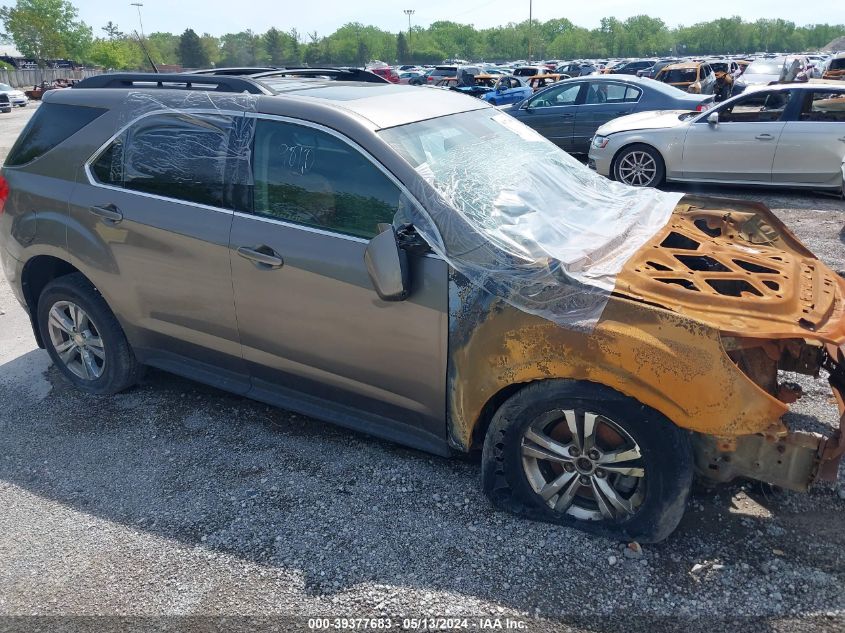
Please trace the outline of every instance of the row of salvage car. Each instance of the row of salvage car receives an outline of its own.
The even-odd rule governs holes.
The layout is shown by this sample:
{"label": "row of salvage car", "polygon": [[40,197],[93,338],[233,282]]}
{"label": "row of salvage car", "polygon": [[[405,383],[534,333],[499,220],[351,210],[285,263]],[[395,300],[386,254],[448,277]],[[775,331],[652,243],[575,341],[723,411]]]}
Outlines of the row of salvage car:
{"label": "row of salvage car", "polygon": [[[528,76],[480,74],[463,74],[438,80],[436,85],[484,99],[525,123],[569,153],[588,156],[589,166],[603,175],[633,186],[659,186],[667,181],[701,182],[797,187],[845,192],[845,81],[806,79],[796,57],[755,60],[739,77],[721,81],[730,88],[721,100],[709,91],[691,93],[672,82],[660,82],[632,75],[602,74],[569,78],[551,73]],[[840,64],[845,68],[845,55],[839,55],[830,64],[835,74]],[[667,65],[657,74],[673,73],[675,65]],[[731,66],[726,63],[722,77],[730,76]]]}

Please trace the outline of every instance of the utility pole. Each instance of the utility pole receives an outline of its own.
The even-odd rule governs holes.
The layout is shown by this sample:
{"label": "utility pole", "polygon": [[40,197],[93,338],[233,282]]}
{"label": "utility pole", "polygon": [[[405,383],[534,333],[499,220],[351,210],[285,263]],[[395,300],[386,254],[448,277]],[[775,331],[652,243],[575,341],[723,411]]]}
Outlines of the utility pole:
{"label": "utility pole", "polygon": [[411,25],[411,16],[415,13],[415,9],[406,9],[402,11],[408,16],[409,31],[408,38],[409,47],[410,46],[411,40],[411,32],[412,34]]}
{"label": "utility pole", "polygon": [[141,38],[145,38],[144,30],[143,25],[141,14],[141,9],[144,5],[141,3],[136,2],[134,3],[130,3],[130,6],[133,6],[137,8],[141,33]]}
{"label": "utility pole", "polygon": [[528,37],[528,62],[531,63],[532,59],[532,53],[531,49],[532,39],[532,33],[533,11],[533,0],[529,0],[529,14]]}

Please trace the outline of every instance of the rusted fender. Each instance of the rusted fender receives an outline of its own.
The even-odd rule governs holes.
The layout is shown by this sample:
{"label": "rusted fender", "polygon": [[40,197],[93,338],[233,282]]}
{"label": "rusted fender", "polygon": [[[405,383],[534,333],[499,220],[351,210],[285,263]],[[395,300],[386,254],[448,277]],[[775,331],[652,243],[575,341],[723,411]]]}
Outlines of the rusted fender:
{"label": "rusted fender", "polygon": [[716,329],[662,309],[613,296],[596,328],[590,333],[563,328],[539,317],[529,315],[453,276],[451,287],[450,308],[449,426],[451,444],[464,451],[472,447],[474,429],[481,419],[485,404],[506,386],[553,378],[564,378],[592,381],[615,389],[664,414],[678,426],[704,434],[728,437],[786,428],[778,421],[789,408],[756,385],[727,357]]}

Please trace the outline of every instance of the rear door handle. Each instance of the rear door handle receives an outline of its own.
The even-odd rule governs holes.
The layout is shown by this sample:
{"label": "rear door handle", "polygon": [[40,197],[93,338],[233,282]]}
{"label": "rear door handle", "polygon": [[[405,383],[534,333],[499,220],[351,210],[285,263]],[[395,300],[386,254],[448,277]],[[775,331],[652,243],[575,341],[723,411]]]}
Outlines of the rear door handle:
{"label": "rear door handle", "polygon": [[269,247],[263,245],[254,248],[242,246],[237,249],[237,252],[240,256],[253,262],[257,267],[267,269],[277,269],[282,267],[284,263],[283,259],[274,250]]}
{"label": "rear door handle", "polygon": [[766,133],[758,135],[755,138],[759,140],[771,140],[774,138],[773,135]]}
{"label": "rear door handle", "polygon": [[123,213],[113,204],[109,204],[102,206],[93,206],[89,208],[90,213],[107,222],[115,224],[123,220]]}

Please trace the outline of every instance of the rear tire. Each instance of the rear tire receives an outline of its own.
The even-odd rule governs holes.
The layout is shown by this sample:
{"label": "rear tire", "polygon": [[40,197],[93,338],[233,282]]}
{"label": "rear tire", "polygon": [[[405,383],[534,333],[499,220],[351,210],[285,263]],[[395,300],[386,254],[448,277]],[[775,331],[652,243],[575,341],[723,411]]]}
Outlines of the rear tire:
{"label": "rear tire", "polygon": [[613,163],[612,172],[614,179],[630,186],[641,187],[659,187],[665,180],[665,164],[659,152],[649,145],[641,144],[634,144],[620,150]]}
{"label": "rear tire", "polygon": [[693,480],[693,459],[689,433],[680,429],[659,413],[611,389],[595,383],[555,379],[530,384],[508,399],[495,414],[485,439],[482,458],[482,482],[484,491],[496,506],[529,518],[558,524],[614,538],[644,542],[659,542],[671,534],[682,518]]}
{"label": "rear tire", "polygon": [[115,394],[140,381],[142,370],[118,321],[97,289],[79,272],[55,279],[46,285],[39,298],[37,308],[37,320],[42,339],[53,362],[69,381],[81,390],[95,394]]}

